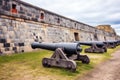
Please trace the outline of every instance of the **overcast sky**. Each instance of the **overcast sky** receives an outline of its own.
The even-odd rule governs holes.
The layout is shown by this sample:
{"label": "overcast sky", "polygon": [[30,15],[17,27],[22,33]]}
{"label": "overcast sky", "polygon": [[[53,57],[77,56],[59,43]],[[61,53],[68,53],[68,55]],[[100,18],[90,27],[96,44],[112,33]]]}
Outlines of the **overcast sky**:
{"label": "overcast sky", "polygon": [[70,18],[78,21],[81,22],[88,24],[92,26],[95,26],[103,24],[110,24],[116,31],[119,36],[120,34],[120,0],[21,0],[26,2],[42,8],[53,12]]}

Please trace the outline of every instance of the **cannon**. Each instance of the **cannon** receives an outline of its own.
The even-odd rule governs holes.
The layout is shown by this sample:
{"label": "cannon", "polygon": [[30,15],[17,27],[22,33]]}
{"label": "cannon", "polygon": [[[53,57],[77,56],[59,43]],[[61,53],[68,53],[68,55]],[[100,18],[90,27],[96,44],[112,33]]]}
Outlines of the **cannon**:
{"label": "cannon", "polygon": [[117,40],[118,44],[119,47],[120,44],[120,40]]}
{"label": "cannon", "polygon": [[46,67],[52,67],[50,66],[60,67],[68,69],[72,71],[76,71],[76,62],[74,60],[82,61],[82,63],[89,64],[90,62],[90,60],[87,55],[80,55],[80,53],[82,50],[80,47],[79,43],[43,43],[35,42],[31,44],[31,47],[34,49],[39,48],[49,50],[54,51],[53,55],[49,58],[43,58],[42,63],[43,66]]}
{"label": "cannon", "polygon": [[97,41],[91,41],[87,42],[75,41],[75,43],[80,43],[78,44],[84,45],[91,46],[91,47],[84,50],[86,53],[102,53],[107,52],[107,50],[106,46],[103,42]]}
{"label": "cannon", "polygon": [[119,46],[120,45],[120,41],[119,40],[115,40],[113,41],[116,46]]}
{"label": "cannon", "polygon": [[102,42],[106,45],[107,48],[116,48],[116,45],[117,47],[119,43],[117,42],[119,41],[117,41],[113,40],[115,41],[106,41]]}

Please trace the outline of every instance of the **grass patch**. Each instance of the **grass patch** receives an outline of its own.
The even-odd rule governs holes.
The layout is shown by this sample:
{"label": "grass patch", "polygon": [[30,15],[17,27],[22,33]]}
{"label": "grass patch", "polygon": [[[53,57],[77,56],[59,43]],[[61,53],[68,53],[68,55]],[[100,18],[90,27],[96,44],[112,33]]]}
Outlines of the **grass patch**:
{"label": "grass patch", "polygon": [[[118,48],[112,49],[108,49],[108,52],[103,54],[87,53],[82,52],[81,54],[84,55],[88,55],[90,57],[91,63],[87,65],[88,64],[83,64],[79,61],[77,61],[77,71],[73,73],[68,70],[61,68],[51,67],[53,68],[45,68],[43,67],[41,62],[42,58],[46,57],[50,57],[53,53],[52,51],[43,50],[31,52],[22,53],[18,54],[8,55],[0,56],[0,80],[73,80],[77,78],[78,76],[82,76],[83,75],[92,69],[98,64],[110,58],[112,53],[118,49],[120,49],[120,46],[116,47]],[[87,48],[86,46],[82,46],[83,49]]]}

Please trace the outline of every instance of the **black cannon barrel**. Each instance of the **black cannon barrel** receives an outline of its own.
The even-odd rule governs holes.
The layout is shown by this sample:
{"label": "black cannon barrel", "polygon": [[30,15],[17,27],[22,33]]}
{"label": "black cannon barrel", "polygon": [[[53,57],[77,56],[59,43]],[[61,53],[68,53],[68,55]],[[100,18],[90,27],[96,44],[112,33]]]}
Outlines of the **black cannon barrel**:
{"label": "black cannon barrel", "polygon": [[108,42],[113,42],[117,47],[119,44],[119,40],[112,40],[114,41],[110,41]]}
{"label": "black cannon barrel", "polygon": [[82,45],[92,46],[94,44],[97,46],[104,46],[104,43],[100,41],[89,41],[85,42],[79,41],[75,41],[75,43],[78,43]]}
{"label": "black cannon barrel", "polygon": [[117,40],[118,44],[119,46],[120,44],[120,40]]}
{"label": "black cannon barrel", "polygon": [[107,45],[106,46],[110,48],[114,48],[118,45],[118,41],[114,40],[109,40],[111,41],[106,41],[102,42]]}
{"label": "black cannon barrel", "polygon": [[117,40],[111,40],[107,41],[103,41],[105,42],[112,43],[117,43]]}
{"label": "black cannon barrel", "polygon": [[77,54],[81,52],[82,50],[80,47],[79,43],[43,43],[35,42],[31,44],[31,46],[33,49],[38,48],[49,50],[55,51],[57,48],[62,48],[65,53],[68,54]]}

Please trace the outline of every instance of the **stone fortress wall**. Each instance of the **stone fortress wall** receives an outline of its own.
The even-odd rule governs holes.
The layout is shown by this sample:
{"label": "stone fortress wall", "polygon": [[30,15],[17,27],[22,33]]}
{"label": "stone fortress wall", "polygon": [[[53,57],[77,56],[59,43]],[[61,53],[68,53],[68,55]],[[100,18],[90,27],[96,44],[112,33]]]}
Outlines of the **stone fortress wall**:
{"label": "stone fortress wall", "polygon": [[19,0],[0,0],[0,54],[3,54],[16,53],[30,51],[32,50],[30,44],[35,41],[37,41],[42,42],[40,41],[47,42],[63,42],[82,41],[101,41],[114,40],[118,38],[118,37],[116,34],[102,30],[96,28],[87,24],[76,21],[65,17],[54,13],[40,8],[29,4]]}

